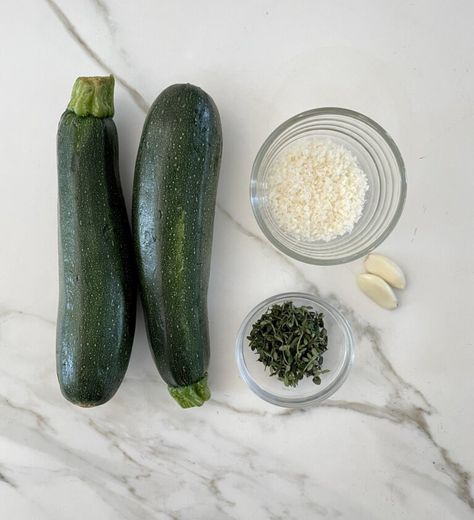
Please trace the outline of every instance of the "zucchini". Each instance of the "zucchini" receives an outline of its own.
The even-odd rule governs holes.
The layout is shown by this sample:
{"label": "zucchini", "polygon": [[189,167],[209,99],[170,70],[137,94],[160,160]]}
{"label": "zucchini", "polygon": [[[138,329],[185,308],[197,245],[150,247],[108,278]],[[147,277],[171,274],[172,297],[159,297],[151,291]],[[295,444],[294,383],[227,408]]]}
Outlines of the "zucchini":
{"label": "zucchini", "polygon": [[139,280],[148,337],[155,363],[173,398],[184,408],[202,405],[210,396],[207,381],[207,371],[209,359],[209,342],[207,298],[216,196],[222,148],[222,134],[219,113],[212,99],[201,89],[189,84],[172,85],[160,94],[151,107],[144,124],[136,162],[133,197],[132,225]]}
{"label": "zucchini", "polygon": [[136,275],[134,264],[133,244],[119,177],[118,164],[118,141],[116,128],[112,119],[114,78],[110,77],[78,78],[74,86],[70,104],[60,119],[57,137],[59,253],[59,298],[56,347],[57,355],[57,373],[62,394],[72,403],[86,407],[99,405],[107,401],[114,395],[123,379],[129,362],[135,326],[136,300]]}

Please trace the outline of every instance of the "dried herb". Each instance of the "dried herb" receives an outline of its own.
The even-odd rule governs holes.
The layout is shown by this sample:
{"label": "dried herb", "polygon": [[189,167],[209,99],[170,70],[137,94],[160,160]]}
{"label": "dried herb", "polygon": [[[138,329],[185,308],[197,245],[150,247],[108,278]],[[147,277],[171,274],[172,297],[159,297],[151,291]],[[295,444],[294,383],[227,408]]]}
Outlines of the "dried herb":
{"label": "dried herb", "polygon": [[296,386],[303,377],[312,377],[314,383],[319,385],[321,381],[320,375],[330,370],[322,370],[323,354],[327,349],[328,340],[327,331],[324,325],[324,317],[322,313],[316,313],[306,306],[295,306],[290,300],[281,304],[275,304],[262,315],[259,320],[255,322],[248,338],[250,348],[259,355],[258,360],[270,369],[270,376],[276,376],[287,386]]}

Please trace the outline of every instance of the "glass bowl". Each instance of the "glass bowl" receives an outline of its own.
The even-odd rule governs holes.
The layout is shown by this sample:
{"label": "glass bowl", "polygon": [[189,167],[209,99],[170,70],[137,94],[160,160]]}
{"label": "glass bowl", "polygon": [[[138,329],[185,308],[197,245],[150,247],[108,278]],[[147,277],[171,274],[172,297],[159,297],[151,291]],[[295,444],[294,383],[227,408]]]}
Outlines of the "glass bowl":
{"label": "glass bowl", "polygon": [[[354,341],[350,325],[345,317],[333,306],[314,296],[304,293],[284,293],[272,297],[265,300],[255,307],[245,318],[238,333],[235,350],[236,358],[241,377],[253,392],[266,401],[279,406],[291,408],[301,407],[322,402],[336,392],[347,378],[354,360]],[[310,306],[314,311],[323,313],[325,325],[328,333],[328,349],[324,354],[323,368],[331,371],[321,375],[321,385],[313,384],[311,377],[303,378],[296,387],[287,387],[275,376],[270,376],[262,362],[258,361],[258,355],[250,349],[249,342],[247,338],[254,324],[268,308],[275,304],[280,304],[286,301],[291,301],[297,306]]]}
{"label": "glass bowl", "polygon": [[[282,124],[270,134],[258,152],[252,170],[250,185],[250,198],[253,211],[260,228],[273,245],[288,255],[301,261],[313,264],[326,265],[342,264],[364,256],[381,244],[394,228],[402,212],[406,196],[406,180],[404,162],[394,141],[382,127],[368,117],[350,110],[339,108],[321,108],[304,112],[295,116]],[[277,156],[295,141],[312,137],[328,138],[350,150],[356,157],[368,180],[369,187],[362,215],[351,232],[327,242],[301,240],[283,231],[277,224],[271,212],[268,194],[268,175],[273,162]]]}

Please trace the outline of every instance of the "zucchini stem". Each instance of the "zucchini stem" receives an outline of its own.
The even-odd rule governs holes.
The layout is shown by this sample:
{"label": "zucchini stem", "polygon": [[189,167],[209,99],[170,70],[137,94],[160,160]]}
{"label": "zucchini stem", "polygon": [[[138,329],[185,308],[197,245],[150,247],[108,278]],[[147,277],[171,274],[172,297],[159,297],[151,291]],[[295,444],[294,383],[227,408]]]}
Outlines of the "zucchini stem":
{"label": "zucchini stem", "polygon": [[76,79],[72,90],[71,99],[68,106],[68,110],[73,111],[76,115],[84,117],[92,115],[98,118],[105,118],[114,116],[114,77],[111,75],[103,77],[80,77]]}
{"label": "zucchini stem", "polygon": [[189,408],[201,405],[210,398],[211,394],[207,382],[207,375],[197,382],[190,385],[179,387],[173,387],[169,386],[168,389],[170,394],[178,403],[183,408]]}

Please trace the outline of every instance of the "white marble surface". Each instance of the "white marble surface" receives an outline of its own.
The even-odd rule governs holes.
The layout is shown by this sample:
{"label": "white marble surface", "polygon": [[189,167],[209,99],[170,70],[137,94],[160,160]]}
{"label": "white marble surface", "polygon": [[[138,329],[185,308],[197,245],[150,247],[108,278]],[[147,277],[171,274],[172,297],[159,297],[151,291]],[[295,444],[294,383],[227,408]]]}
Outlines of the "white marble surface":
{"label": "white marble surface", "polygon": [[[0,5],[0,64],[2,103],[0,135],[0,518],[19,520],[278,519],[469,519],[474,517],[473,381],[474,179],[472,162],[474,135],[474,4],[469,1],[238,1],[1,0]],[[206,88],[221,110],[225,143],[219,191],[209,299],[212,345],[210,376],[214,399],[200,409],[182,411],[172,402],[152,362],[145,339],[141,314],[129,372],[113,401],[91,411],[74,408],[61,397],[55,375],[55,321],[57,298],[56,187],[55,132],[76,75],[116,74],[116,116],[121,148],[121,175],[129,203],[135,155],[146,108],[166,85],[187,80]],[[256,225],[247,199],[250,167],[261,142],[278,123],[301,110],[326,105],[344,106],[366,113],[390,130],[406,160],[409,188],[406,209],[397,228],[379,250],[396,258],[407,270],[409,283],[396,313],[383,312],[358,292],[354,281],[362,262],[330,268],[307,266],[283,257],[269,245]],[[287,290],[311,291],[329,299],[347,313],[357,334],[357,361],[347,382],[326,405],[292,413],[259,401],[240,380],[233,356],[234,337],[247,310],[266,296]]]}

